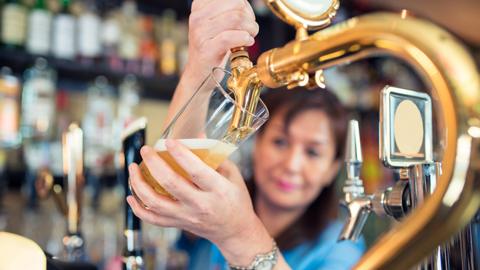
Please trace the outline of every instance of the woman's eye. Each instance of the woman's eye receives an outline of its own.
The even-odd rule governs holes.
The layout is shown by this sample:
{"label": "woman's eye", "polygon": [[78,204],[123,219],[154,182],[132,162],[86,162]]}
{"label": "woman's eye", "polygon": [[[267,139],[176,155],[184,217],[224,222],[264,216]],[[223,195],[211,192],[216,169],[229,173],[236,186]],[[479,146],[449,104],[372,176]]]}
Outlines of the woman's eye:
{"label": "woman's eye", "polygon": [[274,138],[273,140],[273,144],[277,146],[278,147],[283,147],[287,145],[287,140],[283,138]]}
{"label": "woman's eye", "polygon": [[320,153],[315,149],[309,148],[311,149],[307,149],[306,151],[308,156],[314,158],[319,157],[320,155]]}

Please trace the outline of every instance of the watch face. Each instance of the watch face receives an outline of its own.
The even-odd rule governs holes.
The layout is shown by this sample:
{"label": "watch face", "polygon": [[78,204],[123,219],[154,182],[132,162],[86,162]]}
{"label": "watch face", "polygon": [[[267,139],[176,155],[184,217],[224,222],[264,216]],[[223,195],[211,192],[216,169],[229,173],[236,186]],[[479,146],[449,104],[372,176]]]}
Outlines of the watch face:
{"label": "watch face", "polygon": [[264,261],[260,262],[257,266],[256,268],[255,266],[255,270],[272,270],[274,265],[271,261]]}

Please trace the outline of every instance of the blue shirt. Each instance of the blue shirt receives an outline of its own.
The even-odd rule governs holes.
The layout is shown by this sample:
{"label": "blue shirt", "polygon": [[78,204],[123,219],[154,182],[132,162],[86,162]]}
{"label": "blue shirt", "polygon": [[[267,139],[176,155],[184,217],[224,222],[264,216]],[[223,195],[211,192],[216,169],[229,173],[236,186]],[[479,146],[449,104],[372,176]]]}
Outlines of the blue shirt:
{"label": "blue shirt", "polygon": [[[343,224],[337,221],[329,224],[325,230],[312,242],[301,244],[289,250],[282,251],[283,256],[290,267],[296,270],[331,270],[350,269],[359,260],[366,248],[362,238],[356,242],[348,241],[336,242],[341,231]],[[207,240],[203,239],[192,241],[182,236],[177,244],[177,247],[188,252],[190,261],[188,270],[220,270],[229,269],[228,264],[225,260],[217,247]]]}

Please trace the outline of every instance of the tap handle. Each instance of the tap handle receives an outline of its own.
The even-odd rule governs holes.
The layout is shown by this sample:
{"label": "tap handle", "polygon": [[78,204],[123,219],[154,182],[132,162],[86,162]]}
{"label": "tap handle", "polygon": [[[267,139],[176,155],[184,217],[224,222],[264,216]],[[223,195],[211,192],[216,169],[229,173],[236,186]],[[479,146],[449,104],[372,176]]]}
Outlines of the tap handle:
{"label": "tap handle", "polygon": [[[133,211],[129,205],[125,202],[125,219],[124,238],[123,263],[123,269],[133,270],[144,269],[144,262],[142,245],[141,226],[141,221],[138,217],[134,215]],[[126,197],[132,194],[129,183],[129,175],[128,166],[133,163],[137,163],[138,164],[142,162],[142,158],[140,154],[140,149],[145,145],[146,139],[146,131],[147,121],[145,117],[142,117],[131,123],[122,134],[123,154],[124,169],[123,184]]]}
{"label": "tap handle", "polygon": [[[123,186],[125,192],[125,196],[133,195],[129,186],[129,175],[128,166],[133,163],[137,163],[138,164],[142,162],[142,158],[140,152],[141,147],[145,145],[146,129],[147,121],[145,117],[143,117],[136,120],[129,125],[122,134],[123,154],[124,169]],[[125,204],[125,229],[130,230],[139,230],[141,225],[140,224],[140,219],[134,215],[133,211],[128,204]]]}
{"label": "tap handle", "polygon": [[347,138],[346,142],[345,163],[346,168],[347,176],[343,190],[346,196],[347,203],[349,203],[353,198],[358,197],[362,197],[364,194],[364,189],[362,180],[360,178],[360,173],[362,162],[362,153],[360,139],[360,135],[358,121],[354,120],[350,120],[349,122]]}
{"label": "tap handle", "polygon": [[67,229],[69,234],[76,234],[80,233],[80,221],[84,181],[83,172],[83,131],[76,123],[72,123],[63,135],[63,159],[64,181],[64,185],[66,188],[67,222]]}
{"label": "tap handle", "polygon": [[345,160],[346,163],[351,163],[360,164],[363,162],[361,145],[360,138],[359,125],[357,120],[352,119],[349,122],[347,137]]}
{"label": "tap handle", "polygon": [[355,180],[359,180],[360,182],[355,184],[363,185],[360,180],[360,173],[361,165],[363,161],[362,154],[360,138],[359,126],[357,120],[350,120],[349,123],[347,137],[346,145],[345,162],[347,169],[347,177],[349,181]]}
{"label": "tap handle", "polygon": [[76,123],[72,123],[63,135],[63,167],[65,176],[64,181],[66,189],[67,221],[67,233],[62,241],[64,246],[64,256],[67,261],[84,261],[86,256],[84,239],[80,229],[81,219],[80,221],[81,214],[82,198],[84,182],[83,171],[83,131]]}
{"label": "tap handle", "polygon": [[236,72],[241,72],[252,67],[253,67],[253,63],[251,61],[246,47],[242,46],[240,47],[232,48],[231,51],[230,60],[230,64],[233,75],[233,77],[237,76]]}

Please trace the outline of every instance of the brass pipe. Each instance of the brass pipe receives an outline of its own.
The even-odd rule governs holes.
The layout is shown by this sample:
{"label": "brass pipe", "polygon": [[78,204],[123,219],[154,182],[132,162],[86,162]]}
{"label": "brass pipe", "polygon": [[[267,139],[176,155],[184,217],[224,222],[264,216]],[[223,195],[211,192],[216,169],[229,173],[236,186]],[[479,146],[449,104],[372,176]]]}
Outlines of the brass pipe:
{"label": "brass pipe", "polygon": [[[432,23],[391,13],[376,13],[355,18],[320,31],[303,40],[292,41],[283,47],[270,50],[261,55],[257,64],[256,71],[261,82],[266,86],[272,88],[293,84],[322,69],[378,55],[390,55],[406,61],[422,76],[434,101],[440,147],[435,148],[439,160],[443,165],[443,173],[439,179],[436,189],[430,198],[401,223],[380,239],[362,258],[355,269],[408,269],[429,255],[438,245],[447,240],[469,222],[480,205],[480,170],[479,166],[480,116],[480,85],[478,73],[474,62],[462,45],[450,34]],[[291,76],[298,73],[303,76]]]}

